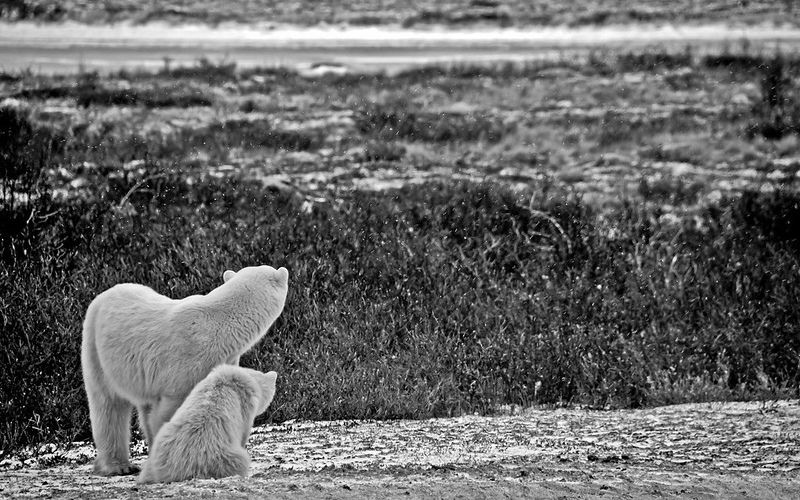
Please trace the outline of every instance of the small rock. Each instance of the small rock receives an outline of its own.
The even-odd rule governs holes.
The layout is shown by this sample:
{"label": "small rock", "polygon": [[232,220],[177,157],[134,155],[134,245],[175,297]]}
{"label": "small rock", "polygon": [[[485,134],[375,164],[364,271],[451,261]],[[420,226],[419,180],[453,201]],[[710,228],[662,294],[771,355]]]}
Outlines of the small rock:
{"label": "small rock", "polygon": [[738,93],[731,97],[730,103],[739,106],[748,106],[752,103],[750,97],[742,93]]}
{"label": "small rock", "polygon": [[90,182],[84,177],[80,177],[73,180],[69,183],[70,187],[74,189],[81,189],[89,186]]}

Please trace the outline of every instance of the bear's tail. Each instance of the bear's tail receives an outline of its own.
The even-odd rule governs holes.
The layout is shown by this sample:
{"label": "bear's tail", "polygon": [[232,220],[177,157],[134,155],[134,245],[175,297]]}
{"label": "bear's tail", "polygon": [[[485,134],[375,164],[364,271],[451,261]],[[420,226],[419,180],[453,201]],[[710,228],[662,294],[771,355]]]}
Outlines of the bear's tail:
{"label": "bear's tail", "polygon": [[97,353],[95,338],[96,337],[94,325],[98,307],[98,302],[95,298],[90,304],[88,308],[83,322],[81,354],[82,370],[85,385],[88,387],[90,371],[98,370],[102,371]]}
{"label": "bear's tail", "polygon": [[81,354],[82,373],[87,394],[94,392],[109,392],[105,390],[105,375],[103,371],[98,352],[96,340],[96,320],[100,306],[99,296],[89,304],[83,324]]}

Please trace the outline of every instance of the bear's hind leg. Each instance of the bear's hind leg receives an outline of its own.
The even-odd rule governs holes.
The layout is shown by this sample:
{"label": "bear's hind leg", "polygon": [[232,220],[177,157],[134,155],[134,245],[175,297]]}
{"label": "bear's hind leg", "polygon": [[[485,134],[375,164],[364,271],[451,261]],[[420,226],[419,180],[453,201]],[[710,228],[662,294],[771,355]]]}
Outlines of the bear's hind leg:
{"label": "bear's hind leg", "polygon": [[84,328],[81,355],[83,376],[89,407],[92,432],[97,454],[94,464],[94,473],[106,476],[135,474],[140,468],[131,464],[129,458],[130,424],[132,405],[113,392],[106,382],[96,349],[90,321],[92,306],[90,306]]}
{"label": "bear's hind leg", "polygon": [[154,435],[151,431],[150,426],[151,415],[153,407],[149,402],[141,405],[137,406],[137,419],[140,428],[145,437],[149,449],[152,449],[153,443]]}
{"label": "bear's hind leg", "polygon": [[93,437],[97,451],[97,457],[94,463],[94,472],[103,476],[126,475],[134,474],[139,472],[139,467],[131,464],[129,458],[130,428],[132,405],[127,401],[100,388],[95,388],[86,391],[88,396]]}

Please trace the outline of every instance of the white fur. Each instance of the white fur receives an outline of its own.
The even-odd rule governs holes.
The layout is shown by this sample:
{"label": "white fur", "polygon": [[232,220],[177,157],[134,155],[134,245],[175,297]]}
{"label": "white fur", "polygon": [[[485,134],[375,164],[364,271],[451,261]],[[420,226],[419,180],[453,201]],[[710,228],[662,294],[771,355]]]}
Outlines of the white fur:
{"label": "white fur", "polygon": [[236,366],[220,365],[195,387],[170,420],[160,430],[137,482],[144,483],[181,481],[193,478],[220,478],[235,475],[247,476],[251,460],[245,448],[255,417],[266,410],[275,393],[276,371],[265,373]]}
{"label": "white fur", "polygon": [[225,271],[225,283],[204,296],[196,295],[179,300],[170,299],[145,286],[136,284],[119,284],[97,296],[89,306],[83,326],[82,365],[97,456],[94,466],[95,472],[102,475],[134,474],[139,469],[129,463],[130,416],[133,404],[137,407],[140,425],[150,445],[164,422],[168,421],[195,385],[216,366],[223,363],[238,364],[239,356],[251,348],[266,332],[283,310],[288,288],[287,269],[260,266],[244,268],[238,272]]}

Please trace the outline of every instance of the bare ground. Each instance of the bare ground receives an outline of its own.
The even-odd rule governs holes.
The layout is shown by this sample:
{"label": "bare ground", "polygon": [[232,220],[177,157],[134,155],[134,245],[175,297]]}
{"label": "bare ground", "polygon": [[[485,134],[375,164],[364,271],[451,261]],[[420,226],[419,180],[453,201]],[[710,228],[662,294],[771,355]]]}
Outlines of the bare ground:
{"label": "bare ground", "polygon": [[[471,416],[417,421],[384,421],[288,422],[256,428],[249,443],[253,462],[251,477],[191,481],[172,485],[137,486],[133,477],[101,478],[90,475],[91,447],[84,445],[22,461],[4,460],[0,466],[0,494],[8,497],[123,498],[213,497],[328,498],[494,498],[498,497],[575,498],[645,498],[668,497],[707,498],[795,498],[800,492],[800,400],[763,403],[720,403],[680,405],[643,410],[597,411],[572,409],[509,411],[510,415],[490,417]],[[144,455],[135,452],[135,460],[144,460]],[[41,464],[62,462],[50,468]]]}

